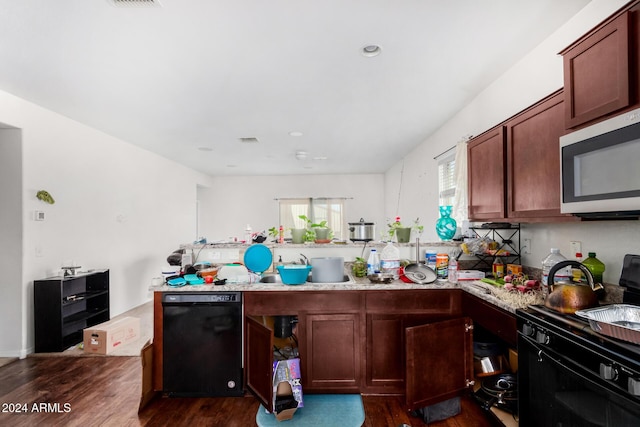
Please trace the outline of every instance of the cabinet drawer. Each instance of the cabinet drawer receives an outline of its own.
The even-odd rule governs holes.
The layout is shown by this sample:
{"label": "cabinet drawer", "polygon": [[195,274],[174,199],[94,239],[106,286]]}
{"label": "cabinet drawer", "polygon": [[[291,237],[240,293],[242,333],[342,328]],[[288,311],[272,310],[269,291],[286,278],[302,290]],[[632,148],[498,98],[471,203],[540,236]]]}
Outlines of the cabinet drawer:
{"label": "cabinet drawer", "polygon": [[405,290],[382,291],[367,291],[365,298],[366,311],[371,312],[375,311],[389,313],[415,313],[457,315],[461,314],[461,302],[460,304],[461,291],[456,289],[430,289],[426,290]]}
{"label": "cabinet drawer", "polygon": [[311,312],[335,312],[356,311],[360,310],[362,298],[362,292],[354,291],[331,291],[323,292],[301,291],[286,291],[282,292],[244,292],[245,315],[284,315],[295,314],[300,311]]}

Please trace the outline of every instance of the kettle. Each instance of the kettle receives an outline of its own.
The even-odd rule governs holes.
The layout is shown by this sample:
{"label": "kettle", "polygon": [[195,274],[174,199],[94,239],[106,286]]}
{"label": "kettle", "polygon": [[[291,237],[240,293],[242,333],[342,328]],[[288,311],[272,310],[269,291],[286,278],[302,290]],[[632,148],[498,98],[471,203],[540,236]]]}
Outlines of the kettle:
{"label": "kettle", "polygon": [[[572,314],[579,310],[590,308],[594,307],[598,305],[598,294],[604,291],[603,285],[599,283],[594,283],[593,276],[588,268],[581,263],[571,260],[566,260],[555,264],[550,270],[548,278],[549,293],[545,300],[544,305],[549,308],[556,311],[567,314]],[[584,274],[587,279],[588,285],[576,283],[559,283],[554,285],[554,276],[558,270],[568,266],[579,268]]]}

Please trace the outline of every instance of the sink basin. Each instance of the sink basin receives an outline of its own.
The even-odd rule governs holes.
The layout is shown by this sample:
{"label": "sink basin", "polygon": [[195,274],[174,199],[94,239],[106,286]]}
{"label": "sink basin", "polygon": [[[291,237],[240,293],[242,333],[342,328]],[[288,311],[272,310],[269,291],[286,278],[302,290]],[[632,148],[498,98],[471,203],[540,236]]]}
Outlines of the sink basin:
{"label": "sink basin", "polygon": [[281,277],[277,274],[269,274],[261,277],[260,282],[261,283],[282,283]]}
{"label": "sink basin", "polygon": [[[334,282],[337,283],[347,283],[352,282],[352,281],[351,277],[347,274],[344,274],[342,280],[339,282]],[[313,275],[312,273],[308,276],[307,281],[307,282],[314,283],[313,279]]]}
{"label": "sink basin", "polygon": [[[283,283],[279,274],[265,274],[260,279],[259,283],[266,283],[270,284],[279,283]],[[344,274],[342,280],[339,282],[334,283],[355,283],[353,279],[347,274]],[[307,282],[314,283],[312,274],[309,274],[308,279],[307,277]]]}

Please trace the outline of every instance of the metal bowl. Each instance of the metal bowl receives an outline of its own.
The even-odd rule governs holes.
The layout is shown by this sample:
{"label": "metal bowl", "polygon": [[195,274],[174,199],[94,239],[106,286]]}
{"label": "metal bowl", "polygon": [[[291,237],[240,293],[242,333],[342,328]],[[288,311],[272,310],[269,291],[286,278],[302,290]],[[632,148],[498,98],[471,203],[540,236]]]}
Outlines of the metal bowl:
{"label": "metal bowl", "polygon": [[393,274],[389,273],[376,273],[366,276],[369,278],[370,282],[378,284],[386,284],[391,283],[394,279],[394,278]]}

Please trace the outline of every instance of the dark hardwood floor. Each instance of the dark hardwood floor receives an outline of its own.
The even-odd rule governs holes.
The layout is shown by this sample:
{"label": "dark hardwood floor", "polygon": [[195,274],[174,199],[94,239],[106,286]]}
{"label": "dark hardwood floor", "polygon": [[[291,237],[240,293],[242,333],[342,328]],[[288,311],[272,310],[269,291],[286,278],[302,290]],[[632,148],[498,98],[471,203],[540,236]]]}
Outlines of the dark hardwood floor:
{"label": "dark hardwood floor", "polygon": [[[253,397],[227,398],[156,398],[139,415],[138,408],[140,399],[142,371],[140,357],[28,357],[0,368],[0,426],[118,426],[210,426],[239,427],[256,426],[255,417],[259,404]],[[403,409],[399,398],[364,396],[366,418],[364,427],[396,427],[404,423],[414,427],[427,426],[420,419],[409,416]],[[483,411],[472,401],[463,398],[462,413],[450,419],[429,424],[430,427],[477,427],[492,426]]]}

